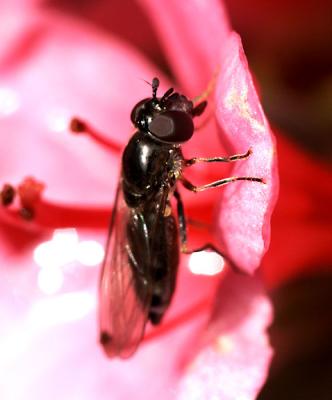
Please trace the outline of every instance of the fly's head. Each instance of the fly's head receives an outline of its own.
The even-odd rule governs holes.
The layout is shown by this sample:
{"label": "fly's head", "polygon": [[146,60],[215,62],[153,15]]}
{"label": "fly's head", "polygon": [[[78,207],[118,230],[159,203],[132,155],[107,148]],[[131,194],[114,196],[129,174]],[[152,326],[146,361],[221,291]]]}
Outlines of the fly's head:
{"label": "fly's head", "polygon": [[174,91],[173,88],[168,89],[162,97],[157,97],[157,90],[159,86],[159,82],[158,78],[154,78],[152,82],[152,88],[153,96],[142,100],[136,104],[131,113],[131,119],[134,125],[139,129],[152,135],[157,140],[164,143],[175,144],[179,144],[187,141],[192,137],[194,130],[193,118],[202,114],[208,102],[204,101],[194,107],[193,102],[186,97]]}

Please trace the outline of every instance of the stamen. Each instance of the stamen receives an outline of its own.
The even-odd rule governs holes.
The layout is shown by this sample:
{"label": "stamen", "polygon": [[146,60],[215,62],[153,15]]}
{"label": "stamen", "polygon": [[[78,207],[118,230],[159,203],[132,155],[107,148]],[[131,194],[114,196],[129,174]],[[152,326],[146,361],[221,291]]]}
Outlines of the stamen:
{"label": "stamen", "polygon": [[207,298],[176,316],[170,320],[159,325],[145,335],[143,339],[143,342],[149,341],[155,338],[165,334],[168,332],[173,330],[179,326],[184,324],[190,320],[196,317],[207,310],[210,310],[213,299],[211,296],[211,298]]}
{"label": "stamen", "polygon": [[108,149],[114,152],[119,153],[121,152],[122,148],[123,147],[119,144],[106,138],[97,131],[90,126],[85,122],[82,120],[78,118],[73,118],[70,123],[69,128],[73,133],[81,133],[89,135],[94,141]]}
{"label": "stamen", "polygon": [[[46,185],[32,177],[28,177],[23,180],[16,189],[13,185],[5,184],[0,194],[0,200],[4,206],[12,206],[0,212],[3,218],[9,222],[24,228],[44,228],[53,230],[59,228],[66,228],[74,226],[80,228],[107,228],[111,214],[111,205],[106,207],[83,205],[71,205],[52,203],[44,200],[42,194]],[[16,192],[18,193],[19,203],[17,206],[12,203]],[[31,221],[28,226],[25,221]]]}
{"label": "stamen", "polygon": [[60,205],[60,204],[41,201],[36,210],[36,217],[35,221],[38,225],[52,229],[73,227],[82,228],[102,228],[104,229],[108,226],[111,214],[112,204],[108,207],[100,207],[102,206],[95,207],[87,205],[72,206],[68,205]]}
{"label": "stamen", "polygon": [[215,70],[211,79],[208,84],[207,88],[199,95],[197,96],[192,100],[195,106],[202,101],[207,99],[214,90],[216,85],[218,74],[219,76],[220,69],[220,65],[218,65]]}
{"label": "stamen", "polygon": [[6,216],[13,216],[14,212],[16,214],[14,218],[19,219],[32,220],[35,215],[35,209],[40,201],[42,193],[45,187],[43,183],[38,181],[32,177],[26,177],[18,186],[15,191],[14,185],[6,184],[4,185],[1,194],[2,204],[7,207],[13,203],[16,192],[17,193],[19,200],[20,205],[19,208],[12,207],[6,212]]}
{"label": "stamen", "polygon": [[[49,229],[53,231],[54,229],[69,228],[73,227],[77,228],[106,229],[109,223],[111,215],[111,207],[99,207],[62,205],[55,203],[50,203],[41,199],[38,204],[34,209],[23,208],[17,209],[18,208],[6,209],[5,214],[2,214],[2,218],[6,218],[8,222],[20,227],[23,229],[32,227],[35,228]],[[30,221],[27,227],[26,221]]]}

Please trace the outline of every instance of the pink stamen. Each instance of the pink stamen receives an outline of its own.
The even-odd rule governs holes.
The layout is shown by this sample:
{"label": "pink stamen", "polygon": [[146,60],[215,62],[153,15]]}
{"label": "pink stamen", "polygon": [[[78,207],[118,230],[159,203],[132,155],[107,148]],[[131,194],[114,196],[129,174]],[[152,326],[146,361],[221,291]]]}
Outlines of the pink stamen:
{"label": "pink stamen", "polygon": [[171,320],[164,322],[160,325],[147,333],[143,339],[143,343],[154,339],[157,337],[164,335],[168,332],[173,330],[177,327],[184,324],[198,316],[199,314],[203,313],[207,310],[211,309],[212,298],[206,298],[197,304],[188,309],[176,316],[171,319]]}
{"label": "pink stamen", "polygon": [[108,207],[78,206],[60,205],[55,203],[51,203],[43,201],[39,203],[38,207],[36,209],[36,217],[35,221],[38,225],[54,229],[55,228],[77,227],[84,228],[107,228],[111,214],[111,205]]}
{"label": "pink stamen", "polygon": [[[41,200],[35,209],[15,208],[7,209],[2,212],[2,219],[6,220],[10,223],[20,227],[23,229],[28,228],[40,228],[53,230],[55,229],[75,227],[80,228],[95,228],[106,229],[110,220],[111,212],[111,207],[107,208],[83,206],[75,206],[61,205],[54,203],[49,203]],[[30,219],[29,225],[25,222]]]}
{"label": "pink stamen", "polygon": [[[45,200],[42,195],[45,184],[32,177],[27,177],[18,186],[16,190],[13,185],[5,184],[0,193],[0,200],[7,209],[2,211],[2,218],[10,223],[14,224],[23,228],[44,228],[53,230],[60,228],[76,227],[81,228],[107,228],[111,214],[111,205],[107,207],[84,205],[73,205],[52,203]],[[13,204],[14,196],[17,191],[20,203],[19,205]],[[30,221],[27,226],[26,221]]]}
{"label": "pink stamen", "polygon": [[119,144],[106,138],[90,126],[85,122],[80,119],[76,118],[73,118],[70,123],[70,130],[74,133],[81,133],[89,135],[95,142],[114,152],[119,153],[121,152],[122,148],[123,147]]}

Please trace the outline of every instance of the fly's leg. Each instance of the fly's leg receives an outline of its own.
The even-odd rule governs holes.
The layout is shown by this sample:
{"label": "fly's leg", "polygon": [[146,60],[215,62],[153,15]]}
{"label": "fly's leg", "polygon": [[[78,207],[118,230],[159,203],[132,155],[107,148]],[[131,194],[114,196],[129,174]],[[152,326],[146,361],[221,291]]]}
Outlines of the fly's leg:
{"label": "fly's leg", "polygon": [[204,245],[203,247],[195,250],[188,250],[187,245],[187,223],[185,214],[184,207],[181,197],[181,196],[177,189],[175,189],[174,194],[174,196],[177,202],[177,210],[179,226],[179,230],[181,246],[181,252],[186,254],[190,254],[194,252],[202,251],[209,248],[215,251],[219,254],[221,253],[213,246],[214,245],[208,244]]}
{"label": "fly's leg", "polygon": [[208,84],[206,88],[201,94],[197,96],[193,99],[192,100],[195,106],[199,103],[200,103],[206,100],[211,94],[214,90],[216,85],[217,78],[220,70],[220,65],[218,65],[215,70],[211,79]]}
{"label": "fly's leg", "polygon": [[[185,188],[189,190],[194,192],[198,192],[228,184],[232,182],[239,181],[250,181],[262,183],[265,183],[264,179],[255,177],[231,177],[223,179],[201,186],[196,186],[189,182],[186,178],[182,177],[180,179]],[[250,148],[245,154],[239,154],[227,157],[198,158],[194,158],[185,160],[185,165],[190,166],[202,162],[232,162],[240,160],[246,159],[252,154],[252,150]]]}
{"label": "fly's leg", "polygon": [[250,181],[262,183],[266,183],[265,182],[262,178],[250,177],[231,177],[223,179],[204,185],[200,186],[196,186],[194,185],[186,179],[181,177],[181,181],[184,187],[189,190],[194,192],[198,192],[217,187],[221,186],[237,181]]}
{"label": "fly's leg", "polygon": [[190,218],[187,218],[186,221],[188,225],[195,227],[195,228],[208,230],[211,229],[211,225],[209,223],[194,219]]}
{"label": "fly's leg", "polygon": [[186,160],[185,161],[185,166],[191,166],[197,163],[206,162],[232,162],[249,158],[249,157],[252,153],[252,149],[251,148],[244,154],[238,154],[227,157],[219,157],[205,158],[197,157]]}
{"label": "fly's leg", "polygon": [[184,251],[187,247],[187,227],[186,220],[183,203],[179,192],[175,188],[174,195],[174,196],[177,202],[177,210],[179,226],[179,230],[181,246],[181,252],[186,252]]}
{"label": "fly's leg", "polygon": [[239,271],[238,267],[222,252],[214,245],[210,243],[207,243],[200,247],[195,249],[188,249],[187,242],[187,229],[186,220],[183,203],[179,192],[176,189],[174,192],[174,196],[177,202],[177,211],[179,224],[179,228],[181,247],[181,252],[185,254],[190,254],[207,250],[210,250],[216,253],[226,260],[235,271]]}

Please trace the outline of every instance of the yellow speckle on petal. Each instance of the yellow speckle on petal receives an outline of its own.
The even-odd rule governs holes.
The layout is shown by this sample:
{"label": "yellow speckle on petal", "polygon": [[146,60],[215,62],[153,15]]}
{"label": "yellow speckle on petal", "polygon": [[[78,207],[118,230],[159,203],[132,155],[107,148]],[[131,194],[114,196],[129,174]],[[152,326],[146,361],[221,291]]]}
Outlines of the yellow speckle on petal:
{"label": "yellow speckle on petal", "polygon": [[249,106],[248,99],[248,91],[247,87],[241,92],[233,86],[227,95],[225,99],[225,105],[227,109],[232,110],[237,110],[240,116],[248,121],[253,128],[258,131],[264,132],[265,128],[263,124],[261,123],[253,116]]}
{"label": "yellow speckle on petal", "polygon": [[221,354],[225,354],[231,352],[233,349],[234,345],[233,341],[229,336],[225,335],[222,335],[218,337],[215,344],[215,348],[217,352]]}

